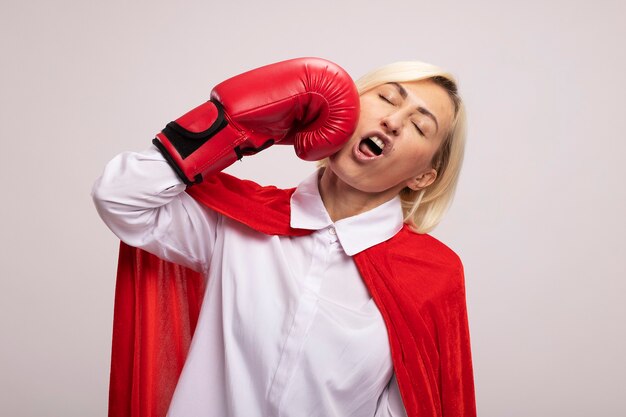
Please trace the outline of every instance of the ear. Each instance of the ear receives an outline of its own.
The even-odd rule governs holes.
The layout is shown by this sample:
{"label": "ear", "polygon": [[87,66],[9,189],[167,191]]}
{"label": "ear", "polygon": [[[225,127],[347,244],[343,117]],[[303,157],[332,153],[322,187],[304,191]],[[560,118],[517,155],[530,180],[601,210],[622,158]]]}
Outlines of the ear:
{"label": "ear", "polygon": [[431,169],[409,180],[406,185],[412,190],[417,191],[423,189],[427,187],[433,183],[437,177],[437,172],[433,167]]}

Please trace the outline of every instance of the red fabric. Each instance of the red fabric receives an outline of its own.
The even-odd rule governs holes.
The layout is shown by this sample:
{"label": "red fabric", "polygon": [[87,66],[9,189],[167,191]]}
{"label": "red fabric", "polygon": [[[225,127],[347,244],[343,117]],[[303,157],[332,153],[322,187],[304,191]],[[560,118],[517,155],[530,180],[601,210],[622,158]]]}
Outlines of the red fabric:
{"label": "red fabric", "polygon": [[283,190],[272,186],[262,187],[252,181],[242,180],[224,173],[220,173],[207,179],[197,186],[188,188],[187,193],[201,203],[224,215],[263,233],[271,235],[282,235],[299,236],[310,234],[310,230],[290,228],[290,199],[295,189]]}
{"label": "red fabric", "polygon": [[475,403],[469,334],[465,301],[464,279],[462,265],[456,254],[439,241],[428,235],[414,233],[406,226],[393,238],[354,256],[356,264],[387,325],[394,367],[402,397],[408,416],[475,416]]}
{"label": "red fabric", "polygon": [[162,260],[144,251],[121,243],[115,297],[109,404],[109,417],[140,417],[165,416],[176,384],[186,357],[198,317],[204,291],[204,279],[200,274],[180,266]]}
{"label": "red fabric", "polygon": [[[395,237],[354,256],[355,262],[386,323],[395,371],[404,404],[409,417],[476,416],[471,358],[462,264],[454,252],[431,236],[417,234],[404,227]],[[122,244],[120,256],[116,291],[109,417],[164,417],[183,364],[197,319],[205,282],[199,274]],[[290,228],[290,198],[294,190],[283,190],[272,187],[265,187],[221,173],[187,191],[199,202],[258,231],[268,234],[299,236],[312,231]]]}

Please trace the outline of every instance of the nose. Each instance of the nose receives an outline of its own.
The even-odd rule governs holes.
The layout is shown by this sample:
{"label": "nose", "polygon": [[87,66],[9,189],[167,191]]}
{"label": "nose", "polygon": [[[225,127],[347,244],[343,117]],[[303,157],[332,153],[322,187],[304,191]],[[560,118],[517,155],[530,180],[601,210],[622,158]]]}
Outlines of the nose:
{"label": "nose", "polygon": [[402,127],[402,121],[399,114],[394,113],[384,117],[381,121],[381,127],[384,129],[385,133],[395,136],[397,136],[400,134]]}

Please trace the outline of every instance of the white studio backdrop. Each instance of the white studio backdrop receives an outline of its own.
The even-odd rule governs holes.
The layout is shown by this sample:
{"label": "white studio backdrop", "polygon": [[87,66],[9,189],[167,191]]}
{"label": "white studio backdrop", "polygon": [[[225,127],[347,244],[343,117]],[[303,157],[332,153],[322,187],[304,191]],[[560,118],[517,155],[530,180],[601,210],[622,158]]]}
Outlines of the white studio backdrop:
{"label": "white studio backdrop", "polygon": [[[2,237],[0,294],[2,342],[0,346],[0,413],[7,416],[106,416],[117,240],[99,220],[89,196],[91,185],[109,159],[123,150],[142,150],[165,124],[207,99],[212,85],[237,73],[276,61],[301,56],[320,56],[337,62],[356,78],[375,67],[398,60],[419,59],[441,65],[457,75],[469,112],[469,137],[464,169],[454,206],[434,234],[458,252],[464,261],[479,415],[484,417],[625,416],[626,289],[624,160],[626,140],[623,130],[626,60],[623,1],[432,2],[418,1],[212,2],[208,1],[55,1],[3,2],[0,7],[0,106],[1,168],[5,191],[1,212]],[[229,168],[228,172],[267,184],[293,186],[315,167],[297,160],[290,147],[275,147]]]}

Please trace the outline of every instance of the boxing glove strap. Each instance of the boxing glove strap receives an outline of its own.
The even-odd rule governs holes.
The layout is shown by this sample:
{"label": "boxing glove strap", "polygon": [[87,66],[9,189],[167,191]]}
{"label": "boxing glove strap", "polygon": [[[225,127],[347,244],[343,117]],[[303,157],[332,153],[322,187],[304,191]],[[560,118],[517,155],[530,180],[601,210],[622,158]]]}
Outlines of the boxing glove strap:
{"label": "boxing glove strap", "polygon": [[157,138],[153,138],[152,142],[159,150],[169,164],[181,180],[188,186],[202,182],[202,174],[197,174],[192,182],[187,177],[184,172],[179,166],[163,144]]}
{"label": "boxing glove strap", "polygon": [[215,100],[209,100],[215,107],[217,111],[217,115],[214,121],[206,130],[199,132],[193,132],[183,127],[175,121],[169,122],[162,132],[164,134],[183,160],[193,153],[207,141],[216,134],[227,126],[228,124],[224,114],[224,110],[222,104]]}

